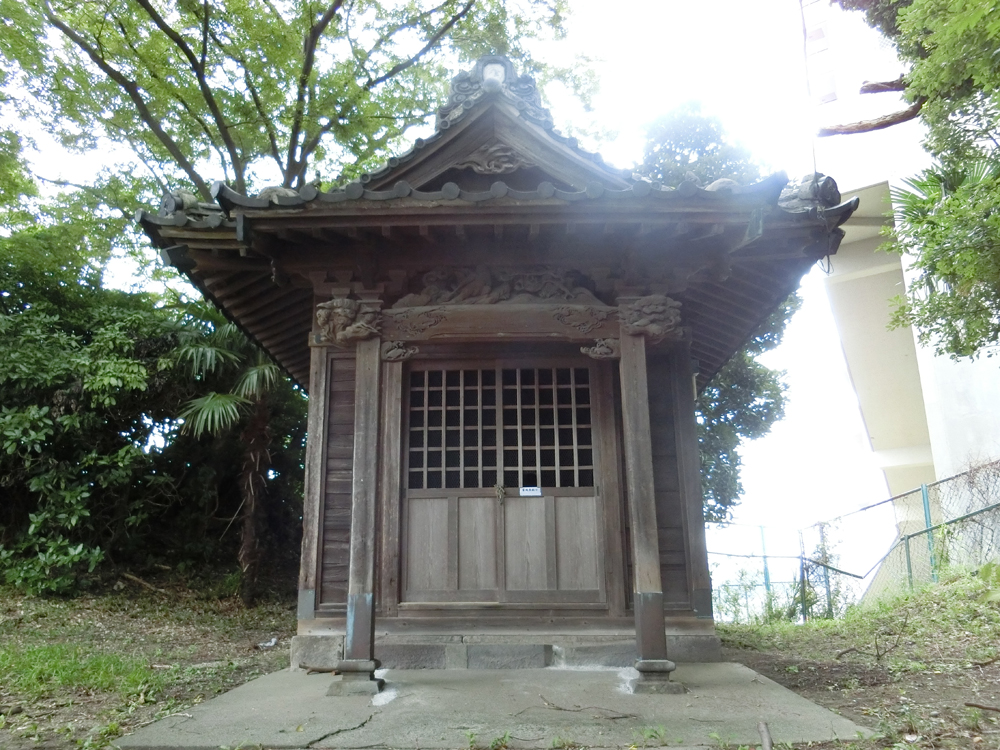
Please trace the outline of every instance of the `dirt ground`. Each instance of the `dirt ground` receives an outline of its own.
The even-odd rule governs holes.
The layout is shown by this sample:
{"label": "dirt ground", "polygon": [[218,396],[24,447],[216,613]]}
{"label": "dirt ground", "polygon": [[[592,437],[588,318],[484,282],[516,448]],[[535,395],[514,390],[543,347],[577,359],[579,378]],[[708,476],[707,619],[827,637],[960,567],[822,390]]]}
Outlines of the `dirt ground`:
{"label": "dirt ground", "polygon": [[[784,654],[730,648],[724,648],[723,659],[741,663],[810,700],[854,721],[884,733],[882,738],[856,744],[860,748],[893,747],[957,748],[961,747],[1000,748],[1000,661],[985,666],[959,665],[950,670],[931,670],[899,673],[882,664],[850,654],[824,661],[799,658]],[[968,707],[968,702],[995,708],[991,710]]]}

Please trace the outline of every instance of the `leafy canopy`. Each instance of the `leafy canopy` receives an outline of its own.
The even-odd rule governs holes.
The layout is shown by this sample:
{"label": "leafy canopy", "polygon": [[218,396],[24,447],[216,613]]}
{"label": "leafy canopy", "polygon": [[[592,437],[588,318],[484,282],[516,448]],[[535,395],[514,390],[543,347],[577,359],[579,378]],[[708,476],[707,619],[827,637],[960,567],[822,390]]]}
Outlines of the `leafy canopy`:
{"label": "leafy canopy", "polygon": [[929,131],[924,146],[937,160],[937,166],[907,181],[905,188],[893,194],[897,207],[897,249],[910,255],[919,276],[900,303],[895,320],[916,326],[922,339],[954,357],[993,353],[1000,338],[1000,248],[996,216],[1000,210],[1000,70],[1000,2],[976,0],[840,0],[844,7],[865,11],[867,21],[895,43],[901,60],[909,68],[904,76],[906,96],[913,101],[926,99],[920,114]]}
{"label": "leafy canopy", "polygon": [[324,3],[307,0],[193,0],[96,3],[67,0],[0,0],[0,78],[19,103],[22,116],[42,123],[70,149],[91,150],[104,138],[135,153],[164,188],[186,184],[208,201],[211,177],[223,177],[242,193],[269,181],[298,189],[313,178],[310,169],[322,171],[328,181],[341,170],[362,171],[399,142],[406,128],[423,121],[436,102],[442,101],[450,66],[489,53],[505,53],[520,61],[526,71],[582,83],[586,76],[571,69],[546,69],[533,63],[526,49],[533,38],[560,36],[567,0],[388,0],[334,0]]}

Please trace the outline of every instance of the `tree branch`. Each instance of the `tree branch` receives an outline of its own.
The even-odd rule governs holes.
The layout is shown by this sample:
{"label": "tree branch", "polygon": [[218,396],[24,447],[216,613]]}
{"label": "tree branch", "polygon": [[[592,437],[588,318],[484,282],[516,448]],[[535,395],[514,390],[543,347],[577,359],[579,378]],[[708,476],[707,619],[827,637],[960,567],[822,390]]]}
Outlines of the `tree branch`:
{"label": "tree branch", "polygon": [[896,79],[892,81],[877,82],[865,81],[860,88],[859,93],[865,94],[870,93],[895,92],[904,92],[906,87],[903,75],[901,75]]}
{"label": "tree branch", "polygon": [[[187,59],[196,77],[202,96],[209,108],[230,158],[234,171],[235,189],[240,192],[246,192],[244,166],[228,125],[205,75],[205,68],[181,34],[168,24],[148,0],[136,0],[156,26],[168,37]],[[207,6],[204,24],[208,24]]]}
{"label": "tree branch", "polygon": [[436,32],[430,38],[421,50],[407,60],[396,65],[383,75],[375,79],[369,79],[364,88],[369,90],[392,78],[416,64],[422,56],[435,46],[446,33],[459,21],[468,15],[477,0],[469,0],[462,10],[455,14]]}
{"label": "tree branch", "polygon": [[907,109],[899,111],[878,118],[820,128],[816,135],[820,137],[827,137],[837,135],[865,133],[887,128],[914,119],[919,115],[923,105],[926,101],[926,97],[920,97]]}
{"label": "tree branch", "polygon": [[174,140],[163,128],[158,119],[154,117],[143,97],[139,86],[110,64],[80,35],[54,14],[47,1],[44,5],[44,14],[48,21],[86,54],[104,74],[119,86],[128,96],[135,106],[140,118],[153,133],[194,185],[202,199],[208,202],[212,200],[209,187],[197,172]]}
{"label": "tree branch", "polygon": [[302,126],[305,114],[305,106],[310,77],[314,66],[316,49],[320,38],[343,4],[344,0],[334,0],[321,17],[310,29],[304,43],[303,63],[298,82],[295,108],[288,146],[284,183],[285,188],[291,186],[294,173],[300,165],[296,155],[299,140],[302,134]]}
{"label": "tree branch", "polygon": [[225,42],[213,31],[209,30],[210,38],[221,53],[236,61],[242,68],[244,82],[250,94],[256,110],[267,134],[270,147],[270,155],[274,160],[279,169],[283,171],[283,164],[277,141],[277,134],[272,120],[264,106],[258,90],[252,80],[246,60],[242,55],[228,48]]}

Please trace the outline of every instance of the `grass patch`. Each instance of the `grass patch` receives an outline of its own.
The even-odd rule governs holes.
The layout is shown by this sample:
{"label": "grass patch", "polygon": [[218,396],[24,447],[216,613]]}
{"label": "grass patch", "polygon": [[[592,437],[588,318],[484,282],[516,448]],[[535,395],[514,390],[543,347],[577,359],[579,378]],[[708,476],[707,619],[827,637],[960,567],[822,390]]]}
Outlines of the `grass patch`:
{"label": "grass patch", "polygon": [[125,698],[158,692],[168,679],[162,671],[151,669],[148,659],[140,656],[111,653],[90,653],[82,647],[62,644],[31,646],[23,649],[0,646],[0,684],[32,701],[65,689],[115,693]]}
{"label": "grass patch", "polygon": [[[0,746],[5,750],[28,750],[43,746],[48,750],[92,750],[109,747],[112,740],[164,715],[178,712],[258,676],[287,666],[289,638],[295,633],[293,586],[284,598],[277,597],[248,609],[236,598],[168,573],[152,580],[166,593],[152,592],[125,579],[110,582],[106,590],[73,598],[29,597],[13,589],[0,587]],[[275,638],[278,644],[268,649],[257,646]]]}

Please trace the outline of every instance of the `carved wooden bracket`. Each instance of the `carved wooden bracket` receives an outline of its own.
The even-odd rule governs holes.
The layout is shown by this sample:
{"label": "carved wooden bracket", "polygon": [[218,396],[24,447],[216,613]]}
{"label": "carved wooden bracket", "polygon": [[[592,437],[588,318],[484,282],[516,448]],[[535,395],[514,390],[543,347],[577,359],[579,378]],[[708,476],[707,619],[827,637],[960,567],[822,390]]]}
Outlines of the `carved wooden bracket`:
{"label": "carved wooden bracket", "polygon": [[399,341],[385,341],[381,347],[381,358],[386,361],[404,361],[419,353],[419,348],[415,346],[406,346],[405,342]]}
{"label": "carved wooden bracket", "polygon": [[590,347],[581,347],[581,352],[586,355],[596,360],[613,359],[620,359],[621,355],[620,340],[616,338],[604,338],[595,340],[595,345]]}
{"label": "carved wooden bracket", "polygon": [[680,302],[665,296],[656,294],[627,301],[622,300],[619,306],[619,315],[622,331],[630,335],[641,335],[647,337],[652,344],[667,340],[682,340],[684,335],[681,323]]}
{"label": "carved wooden bracket", "polygon": [[359,301],[341,297],[318,305],[316,311],[316,322],[319,329],[318,341],[342,348],[346,348],[357,341],[371,338],[380,335],[381,317],[379,309],[381,305],[381,301]]}

